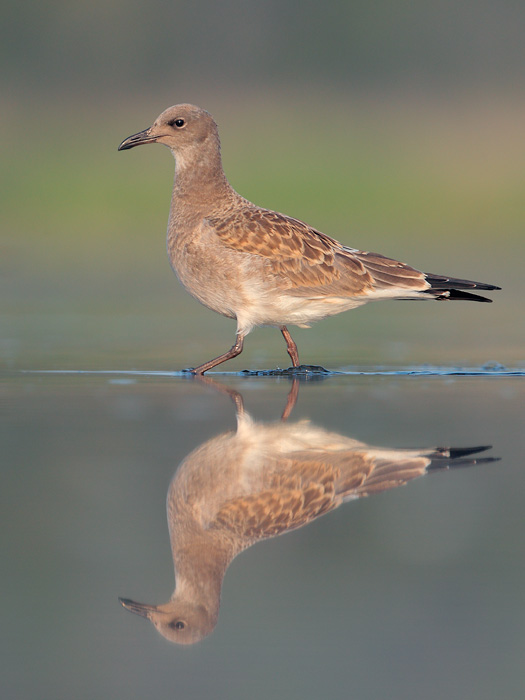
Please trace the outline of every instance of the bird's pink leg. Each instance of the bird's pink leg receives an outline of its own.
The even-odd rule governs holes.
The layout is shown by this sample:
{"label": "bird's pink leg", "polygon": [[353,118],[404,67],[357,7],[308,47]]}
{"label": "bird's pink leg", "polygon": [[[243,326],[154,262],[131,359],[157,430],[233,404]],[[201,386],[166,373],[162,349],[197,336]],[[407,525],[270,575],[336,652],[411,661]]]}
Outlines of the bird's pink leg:
{"label": "bird's pink leg", "polygon": [[236,342],[229,351],[197,367],[190,370],[192,374],[200,375],[212,368],[224,362],[237,356],[242,352],[243,348],[244,335],[239,332],[236,337]]}
{"label": "bird's pink leg", "polygon": [[292,361],[294,367],[299,367],[299,359],[297,347],[288,330],[286,326],[282,326],[280,329],[283,336],[287,344],[287,351]]}

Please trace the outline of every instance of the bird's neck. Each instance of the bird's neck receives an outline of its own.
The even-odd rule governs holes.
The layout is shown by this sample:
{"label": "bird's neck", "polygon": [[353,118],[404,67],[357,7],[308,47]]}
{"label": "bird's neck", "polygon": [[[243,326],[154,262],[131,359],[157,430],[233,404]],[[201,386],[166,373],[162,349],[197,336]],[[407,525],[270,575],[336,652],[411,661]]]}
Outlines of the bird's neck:
{"label": "bird's neck", "polygon": [[224,173],[220,155],[220,151],[213,150],[209,151],[204,150],[195,157],[184,159],[184,157],[176,157],[175,177],[171,205],[170,218],[179,218],[195,217],[200,218],[213,215],[226,209],[239,197],[229,183]]}

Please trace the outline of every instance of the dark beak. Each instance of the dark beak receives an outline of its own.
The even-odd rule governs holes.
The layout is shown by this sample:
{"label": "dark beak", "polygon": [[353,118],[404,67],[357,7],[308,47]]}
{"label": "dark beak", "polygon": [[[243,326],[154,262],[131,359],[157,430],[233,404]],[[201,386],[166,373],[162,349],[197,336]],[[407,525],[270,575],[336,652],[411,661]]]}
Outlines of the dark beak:
{"label": "dark beak", "polygon": [[138,603],[129,599],[119,598],[119,601],[124,608],[134,613],[146,618],[149,618],[151,612],[155,611],[156,607],[154,606]]}
{"label": "dark beak", "polygon": [[156,142],[157,136],[151,135],[151,127],[148,128],[129,137],[122,141],[118,148],[118,151],[130,149],[136,146]]}

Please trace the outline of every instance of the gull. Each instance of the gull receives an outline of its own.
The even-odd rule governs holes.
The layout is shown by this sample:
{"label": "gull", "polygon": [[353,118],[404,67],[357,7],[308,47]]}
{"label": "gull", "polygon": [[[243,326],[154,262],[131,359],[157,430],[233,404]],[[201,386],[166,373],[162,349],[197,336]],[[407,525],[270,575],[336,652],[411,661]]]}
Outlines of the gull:
{"label": "gull", "polygon": [[172,268],[187,291],[205,306],[237,322],[236,341],[228,351],[188,371],[199,375],[240,354],[247,334],[257,326],[276,326],[283,335],[294,368],[300,366],[297,347],[288,330],[288,324],[308,328],[311,323],[374,300],[391,299],[464,300],[487,302],[492,300],[466,290],[498,290],[495,285],[421,272],[406,264],[379,254],[351,248],[297,219],[254,205],[236,192],[227,180],[222,167],[218,127],[212,116],[205,110],[190,104],[178,104],[163,111],[150,127],[127,138],[119,145],[118,150],[126,150],[143,144],[158,143],[168,146],[175,158],[175,175],[167,233],[167,251]]}
{"label": "gull", "polygon": [[[236,406],[237,428],[207,440],[185,457],[173,476],[167,495],[167,514],[176,585],[169,602],[159,605],[143,604],[127,598],[118,598],[125,609],[149,620],[165,639],[180,644],[194,644],[210,634],[217,624],[223,580],[230,562],[244,550],[262,540],[283,534],[308,524],[346,502],[394,488],[433,471],[496,461],[496,458],[472,458],[474,454],[490,447],[402,449],[375,447],[315,425],[309,421],[260,423],[253,420],[244,407],[242,396],[233,389],[227,389]],[[292,401],[298,396],[291,391]]]}

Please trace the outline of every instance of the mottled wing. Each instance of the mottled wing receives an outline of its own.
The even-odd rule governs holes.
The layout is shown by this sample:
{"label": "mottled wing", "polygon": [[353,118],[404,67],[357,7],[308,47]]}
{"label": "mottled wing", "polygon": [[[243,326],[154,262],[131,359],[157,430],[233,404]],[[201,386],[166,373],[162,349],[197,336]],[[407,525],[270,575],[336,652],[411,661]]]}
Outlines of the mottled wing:
{"label": "mottled wing", "polygon": [[254,494],[232,499],[226,502],[218,512],[213,527],[228,531],[252,541],[277,535],[289,530],[297,528],[336,507],[341,501],[336,498],[335,481],[339,474],[331,465],[313,461],[300,465],[300,469],[293,469],[298,464],[288,459],[289,469],[274,473],[270,479],[269,488]]}
{"label": "mottled wing", "polygon": [[237,251],[259,256],[264,259],[269,273],[273,274],[275,286],[286,292],[302,295],[317,290],[320,295],[331,293],[347,296],[362,296],[372,285],[372,279],[365,267],[353,254],[336,241],[298,220],[264,209],[248,207],[237,211],[229,219],[209,220],[223,244]]}
{"label": "mottled wing", "polygon": [[237,251],[257,255],[263,258],[269,270],[274,276],[276,286],[284,291],[297,295],[330,295],[348,297],[361,297],[378,290],[398,287],[411,290],[422,290],[428,287],[423,274],[404,264],[377,254],[357,251],[343,246],[337,241],[297,220],[269,210],[249,206],[234,212],[230,217],[208,220],[223,244]]}
{"label": "mottled wing", "polygon": [[395,289],[399,290],[416,291],[422,291],[426,289],[430,286],[426,279],[426,275],[404,263],[389,258],[376,253],[355,251],[354,255],[364,266],[373,279],[374,290],[381,291],[387,291]]}

